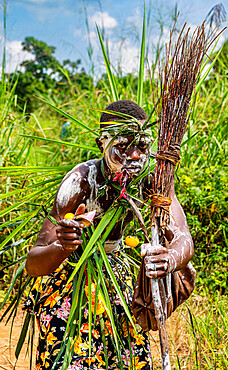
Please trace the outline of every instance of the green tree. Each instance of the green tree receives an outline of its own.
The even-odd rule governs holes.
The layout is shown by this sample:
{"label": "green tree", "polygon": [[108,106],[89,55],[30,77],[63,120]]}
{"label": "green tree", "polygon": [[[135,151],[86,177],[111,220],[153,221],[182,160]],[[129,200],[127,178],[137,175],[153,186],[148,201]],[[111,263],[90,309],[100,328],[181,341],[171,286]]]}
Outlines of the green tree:
{"label": "green tree", "polygon": [[[34,96],[38,95],[44,97],[44,98],[51,97],[58,102],[64,103],[75,94],[75,86],[81,90],[90,90],[93,83],[93,81],[91,77],[87,75],[84,69],[81,65],[81,60],[71,61],[68,59],[60,63],[55,56],[56,47],[47,45],[44,41],[40,41],[32,37],[26,37],[23,43],[23,50],[29,52],[33,57],[20,64],[21,70],[16,73],[18,80],[15,92],[17,96],[19,106],[23,109],[26,103],[26,109],[27,113],[32,112],[38,108],[40,104],[39,100]],[[14,73],[8,77],[11,80],[16,77]]]}
{"label": "green tree", "polygon": [[16,89],[16,94],[18,97],[19,106],[23,107],[25,103],[27,106],[27,111],[30,112],[37,106],[37,100],[34,95],[50,95],[55,88],[57,83],[57,76],[59,69],[60,63],[56,59],[54,55],[55,51],[55,46],[48,46],[45,42],[37,40],[33,37],[26,37],[24,42],[22,43],[23,47],[23,50],[29,52],[33,56],[33,60],[27,60],[21,63],[22,70],[18,72],[18,83]]}

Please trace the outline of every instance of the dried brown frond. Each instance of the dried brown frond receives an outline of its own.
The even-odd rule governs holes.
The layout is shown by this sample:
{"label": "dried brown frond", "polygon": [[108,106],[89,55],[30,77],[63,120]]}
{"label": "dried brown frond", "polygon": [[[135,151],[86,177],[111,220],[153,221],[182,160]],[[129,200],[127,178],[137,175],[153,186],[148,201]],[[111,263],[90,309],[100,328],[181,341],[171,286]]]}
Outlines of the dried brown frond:
{"label": "dried brown frond", "polygon": [[163,231],[169,221],[169,214],[167,207],[163,207],[159,202],[162,196],[166,198],[170,198],[171,188],[173,184],[175,167],[180,158],[180,147],[191,113],[191,102],[194,95],[194,89],[200,74],[200,70],[208,49],[217,37],[214,32],[206,36],[205,27],[205,22],[202,25],[196,28],[191,36],[190,28],[186,29],[186,23],[183,27],[177,40],[173,46],[172,42],[173,36],[173,29],[170,33],[170,40],[165,50],[165,56],[163,64],[159,64],[160,95],[158,145],[157,157],[157,164],[155,170],[153,185],[153,200],[157,193],[160,199],[151,203],[151,224],[155,226],[156,218],[158,218],[160,227]]}

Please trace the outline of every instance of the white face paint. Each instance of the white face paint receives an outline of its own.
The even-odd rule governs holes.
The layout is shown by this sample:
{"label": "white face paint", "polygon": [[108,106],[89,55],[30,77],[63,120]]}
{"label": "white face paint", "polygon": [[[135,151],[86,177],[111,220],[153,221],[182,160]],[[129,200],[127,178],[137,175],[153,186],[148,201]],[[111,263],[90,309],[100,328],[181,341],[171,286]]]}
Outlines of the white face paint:
{"label": "white face paint", "polygon": [[[141,137],[139,142],[136,146],[133,142],[134,147],[134,151],[131,147],[131,140],[127,137],[120,136],[114,139],[107,131],[102,134],[101,140],[103,144],[104,156],[106,163],[110,170],[113,176],[116,172],[120,173],[123,169],[127,169],[130,174],[138,176],[140,172],[144,169],[148,159],[148,153],[147,149],[143,148],[143,145],[149,146],[151,140],[147,137]],[[132,152],[136,151],[135,156]]]}

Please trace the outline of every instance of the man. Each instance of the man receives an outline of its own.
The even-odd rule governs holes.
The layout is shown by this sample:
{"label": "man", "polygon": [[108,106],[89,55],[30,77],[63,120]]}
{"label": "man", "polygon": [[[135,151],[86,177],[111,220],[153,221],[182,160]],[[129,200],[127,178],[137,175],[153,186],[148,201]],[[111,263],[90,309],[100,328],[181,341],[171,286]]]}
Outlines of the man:
{"label": "man", "polygon": [[[53,207],[50,213],[59,223],[55,228],[49,218],[45,220],[34,246],[27,256],[26,269],[31,276],[42,276],[51,275],[55,279],[53,285],[59,278],[59,274],[67,274],[67,265],[65,261],[73,251],[80,250],[82,230],[84,226],[80,221],[64,219],[65,214],[72,213],[78,215],[91,210],[96,210],[95,225],[116,199],[118,191],[112,185],[115,175],[125,171],[130,179],[138,176],[146,166],[149,157],[150,139],[145,133],[137,131],[137,127],[131,123],[126,124],[127,129],[124,134],[125,125],[121,125],[118,136],[109,131],[115,121],[120,121],[120,116],[106,112],[101,114],[101,135],[96,141],[100,150],[104,155],[102,160],[92,160],[78,165],[65,176],[57,192]],[[193,255],[193,245],[184,213],[174,193],[173,187],[172,202],[170,209],[171,215],[170,224],[167,229],[167,238],[171,241],[169,250],[160,245],[153,247],[149,244],[142,244],[142,255],[146,255],[146,265],[147,275],[152,278],[163,278],[171,271],[179,270],[187,264]],[[56,343],[61,341],[63,337],[57,328],[66,326],[67,318],[60,315],[66,307],[66,303],[71,306],[71,291],[62,298],[56,299],[56,308],[53,299],[55,293],[51,286],[52,302],[52,308],[50,304],[50,294],[48,302],[43,300],[34,311],[38,315],[41,331],[38,349],[37,364],[37,369],[51,368],[60,348]],[[132,345],[122,354],[123,369],[134,368],[150,369],[149,343],[146,334],[139,332],[137,339],[130,330]],[[105,251],[114,261],[114,255],[121,244],[122,233],[126,226],[133,218],[133,211],[127,207],[124,219],[118,220],[105,243]],[[124,114],[134,117],[141,125],[146,121],[147,115],[138,105],[130,101],[118,101],[109,105],[106,110]],[[73,369],[86,369],[88,365],[88,330],[86,335],[82,328],[81,332],[83,336],[85,350],[76,351],[71,362]],[[93,338],[94,349],[92,363],[89,360],[91,369],[105,368],[103,344],[98,333],[98,338]],[[108,369],[117,369],[117,358],[112,347],[113,340],[107,338],[108,348]],[[121,271],[118,282],[122,285],[122,280],[129,280],[126,266],[118,262],[112,267],[116,274]],[[138,184],[140,195],[150,186],[146,178]],[[123,310],[117,314],[123,327],[127,324],[122,320]],[[105,192],[99,191],[107,181],[110,183]],[[131,304],[132,296],[129,292],[127,304]],[[41,295],[41,299],[50,287],[45,286],[45,290]],[[134,353],[134,364],[130,365],[132,353]],[[34,296],[27,304],[31,309]],[[64,285],[60,285],[63,292],[66,286],[66,278]],[[129,283],[128,292],[132,290],[132,282]],[[116,294],[114,304],[119,300]],[[63,270],[58,268],[61,264]],[[61,323],[56,319],[62,319]],[[50,311],[46,310],[50,306]],[[124,341],[124,346],[128,345]]]}

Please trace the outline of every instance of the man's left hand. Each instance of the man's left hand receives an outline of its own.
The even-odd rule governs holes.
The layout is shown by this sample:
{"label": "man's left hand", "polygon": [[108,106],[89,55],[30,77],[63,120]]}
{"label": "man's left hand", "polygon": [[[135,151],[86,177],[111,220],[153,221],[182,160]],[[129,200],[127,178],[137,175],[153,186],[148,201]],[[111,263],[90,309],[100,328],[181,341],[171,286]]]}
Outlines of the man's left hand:
{"label": "man's left hand", "polygon": [[141,256],[145,256],[145,260],[144,258],[145,263],[146,275],[150,278],[164,278],[171,270],[172,269],[171,264],[171,260],[169,254],[169,250],[166,248],[160,245],[153,246],[151,243],[146,243],[141,245]]}

